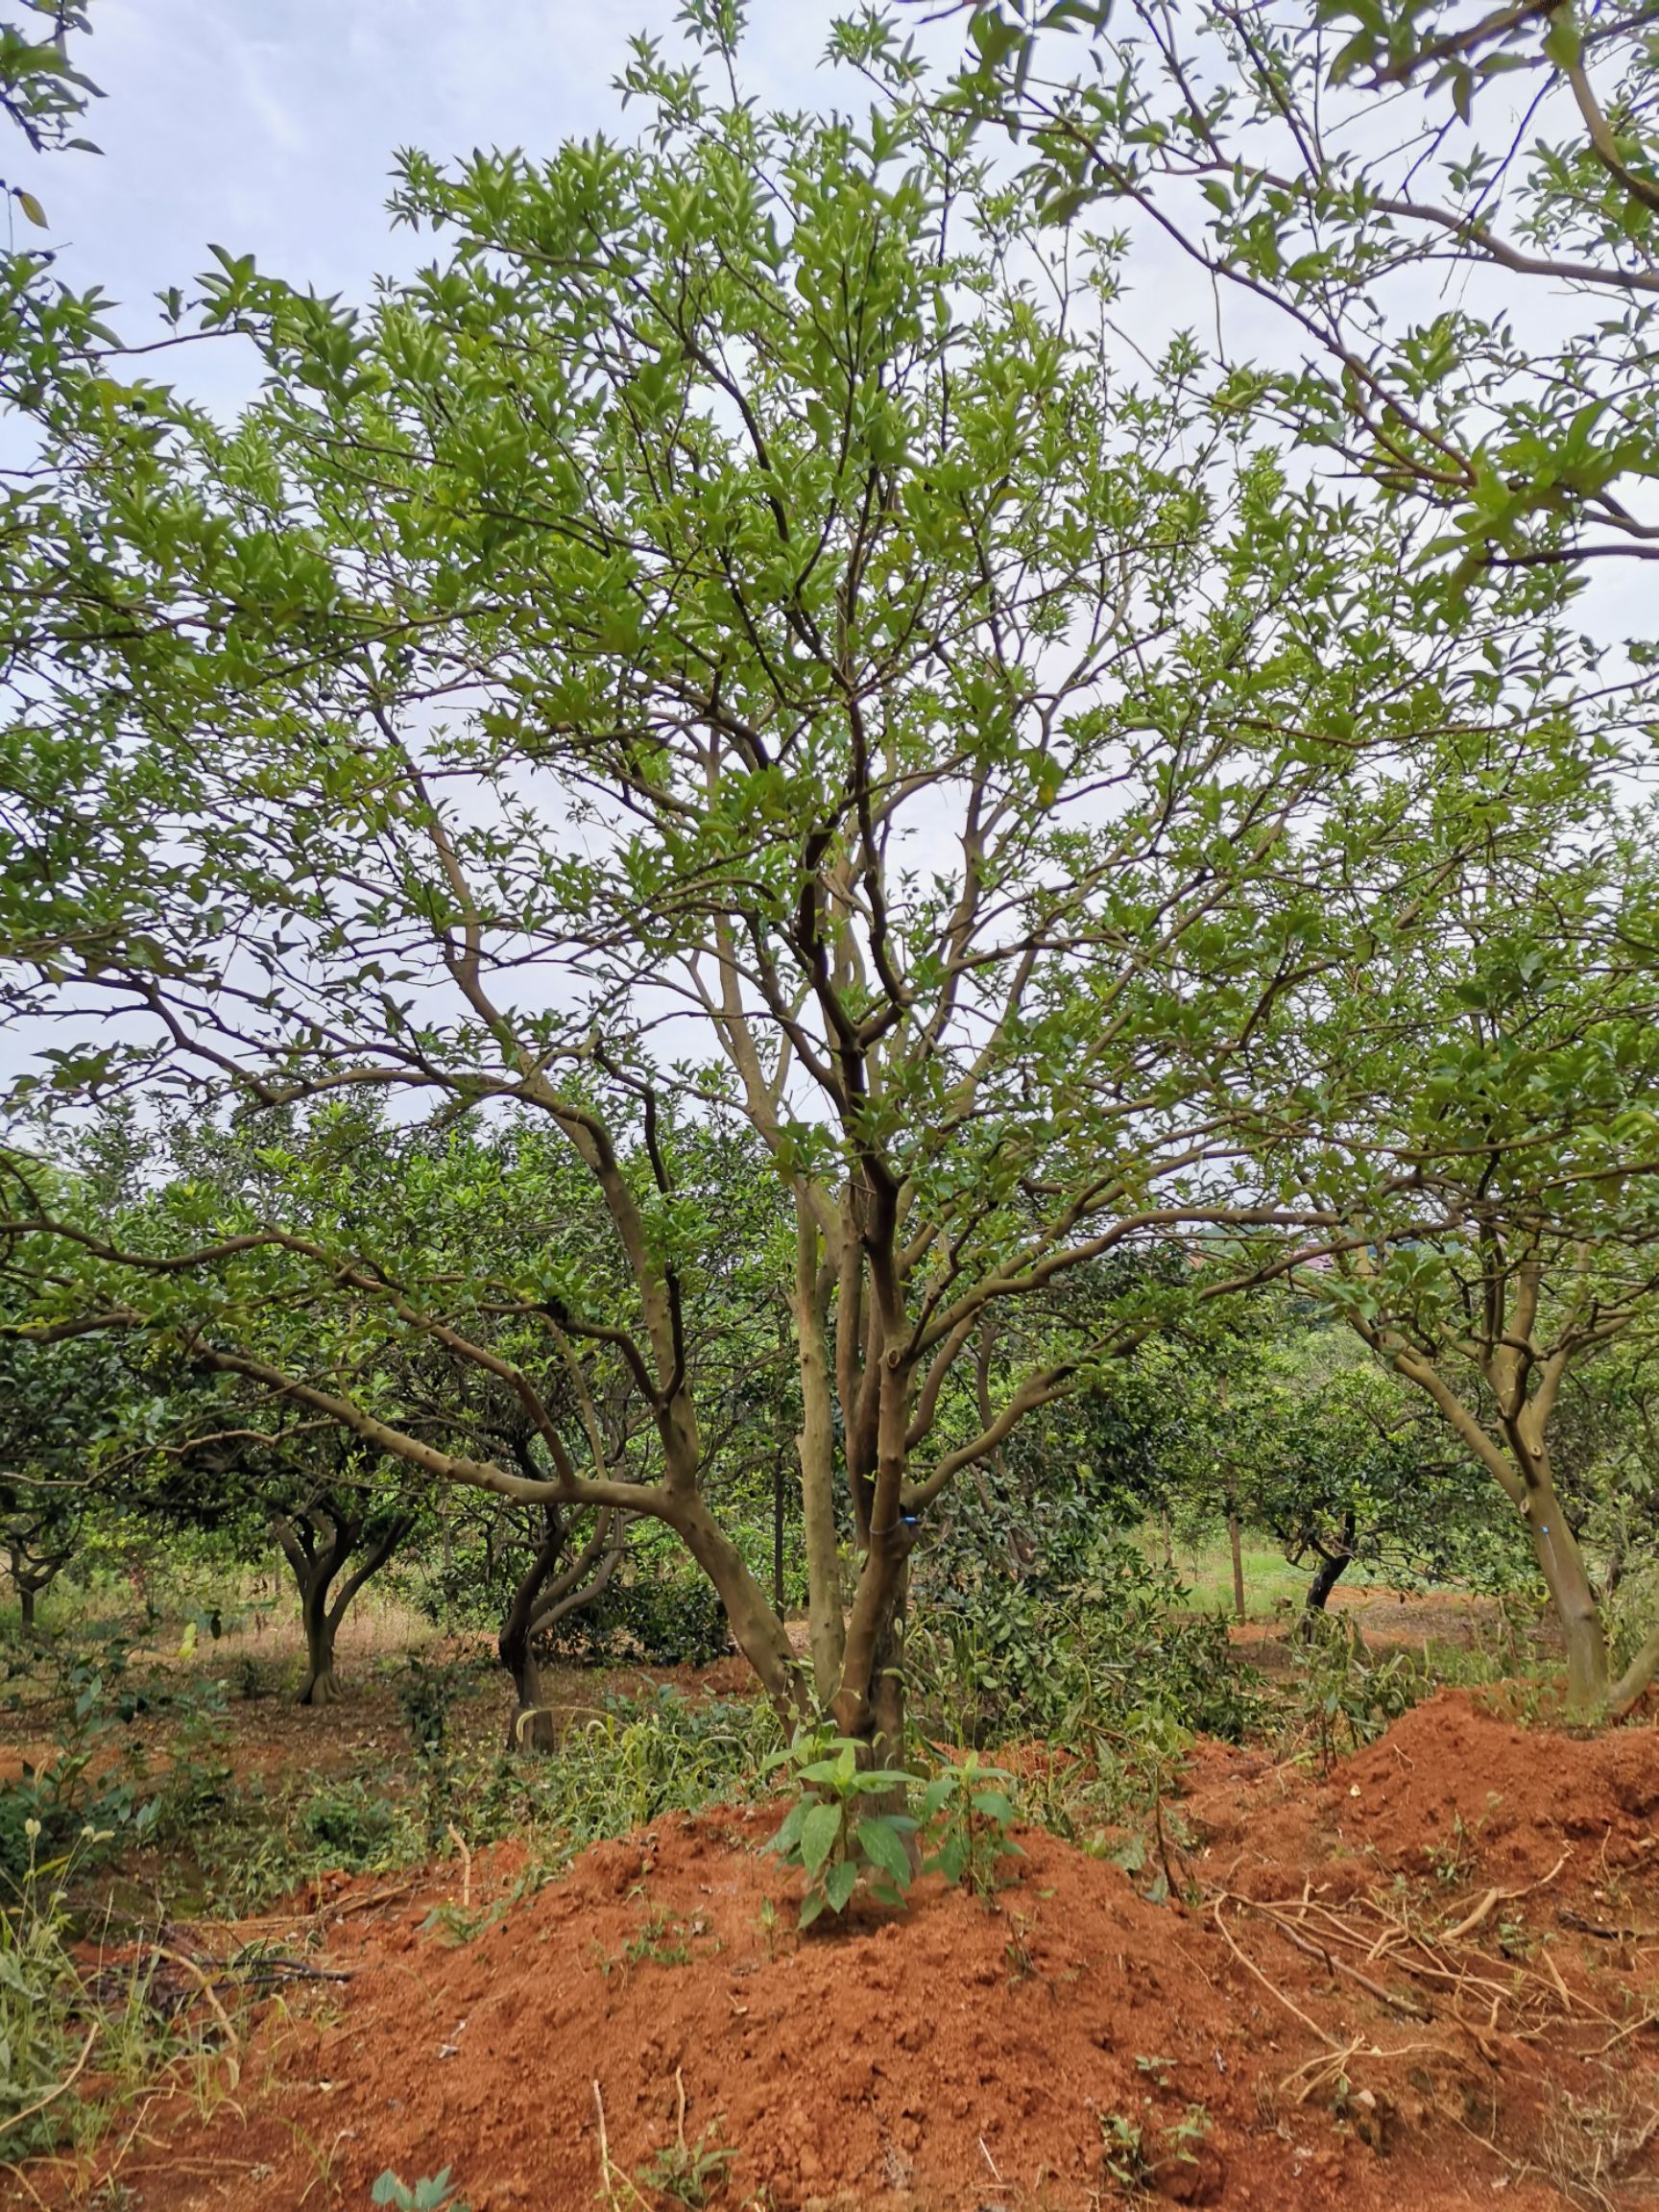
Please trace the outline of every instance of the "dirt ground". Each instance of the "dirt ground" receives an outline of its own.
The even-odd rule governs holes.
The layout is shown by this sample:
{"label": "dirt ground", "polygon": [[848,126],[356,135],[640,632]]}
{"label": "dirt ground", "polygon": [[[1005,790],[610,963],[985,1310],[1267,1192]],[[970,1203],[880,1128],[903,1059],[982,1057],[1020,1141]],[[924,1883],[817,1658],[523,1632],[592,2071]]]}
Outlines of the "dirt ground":
{"label": "dirt ground", "polygon": [[153,2097],[89,2167],[29,2166],[5,2202],[119,2204],[137,2212],[364,2204],[385,2167],[412,2182],[447,2165],[471,2212],[658,2209],[694,2202],[782,2212],[1072,2212],[1142,2198],[1265,2212],[1429,2212],[1641,2204],[1659,2179],[1659,1732],[1644,1724],[1587,1741],[1520,1727],[1467,1693],[1441,1693],[1324,1778],[1236,1746],[1199,1745],[1166,1830],[1178,1902],[1152,1902],[1146,1877],[1028,1830],[1015,1879],[990,1902],[925,1881],[904,1916],[854,1907],[846,1924],[795,1934],[796,1881],[760,1850],[777,1809],[723,1811],[592,1848],[562,1879],[522,1895],[513,1849],[401,1878],[344,1877],[256,1926],[212,1933],[214,1945],[256,1938],[303,1967],[245,2021],[189,2090]]}

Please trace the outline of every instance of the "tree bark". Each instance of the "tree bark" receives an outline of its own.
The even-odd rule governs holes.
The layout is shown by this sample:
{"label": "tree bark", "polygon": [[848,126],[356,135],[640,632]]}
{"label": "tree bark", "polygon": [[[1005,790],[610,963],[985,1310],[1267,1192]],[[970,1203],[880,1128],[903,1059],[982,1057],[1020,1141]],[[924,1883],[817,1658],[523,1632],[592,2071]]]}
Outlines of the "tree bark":
{"label": "tree bark", "polygon": [[[884,1608],[876,1627],[868,1674],[862,1683],[846,1682],[832,1706],[839,1728],[858,1745],[858,1764],[862,1771],[900,1768],[904,1753],[907,1704],[905,1638],[908,1565],[906,1558],[890,1575]],[[908,1809],[908,1789],[902,1784],[860,1798],[861,1810],[872,1815],[903,1815]],[[905,1838],[913,1871],[920,1865],[920,1855],[912,1837]]]}
{"label": "tree bark", "polygon": [[1246,1597],[1243,1574],[1240,1521],[1237,1510],[1230,1510],[1227,1519],[1232,1570],[1235,1619],[1242,1623],[1246,1617]]}
{"label": "tree bark", "polygon": [[790,1645],[785,1627],[739,1551],[696,1496],[680,1499],[669,1520],[712,1584],[725,1608],[732,1633],[786,1729],[810,1717],[811,1702],[806,1691],[805,1675]]}
{"label": "tree bark", "polygon": [[1337,1584],[1351,1561],[1351,1553],[1321,1553],[1320,1563],[1310,1582],[1306,1599],[1306,1610],[1310,1615],[1322,1613]]}
{"label": "tree bark", "polygon": [[387,1561],[413,1526],[413,1516],[394,1516],[373,1538],[358,1566],[349,1574],[330,1603],[336,1579],[364,1534],[364,1521],[351,1517],[330,1500],[317,1503],[294,1517],[273,1516],[273,1529],[299,1585],[308,1669],[295,1701],[303,1706],[321,1706],[335,1702],[341,1694],[334,1669],[335,1641],[341,1622],[358,1591]]}
{"label": "tree bark", "polygon": [[1506,1337],[1501,1362],[1495,1354],[1480,1363],[1498,1403],[1502,1445],[1461,1401],[1428,1358],[1363,1327],[1359,1333],[1389,1356],[1397,1371],[1422,1388],[1439,1407],[1454,1430],[1522,1511],[1566,1647],[1568,1712],[1587,1717],[1605,1709],[1609,1692],[1605,1636],[1595,1594],[1576,1538],[1566,1520],[1554,1489],[1547,1442],[1548,1426],[1570,1352],[1560,1348],[1546,1362],[1545,1382],[1527,1398],[1514,1341],[1525,1341],[1535,1310],[1536,1274],[1534,1270],[1526,1306]]}
{"label": "tree bark", "polygon": [[1659,1674],[1659,1628],[1656,1628],[1640,1649],[1621,1677],[1612,1686],[1607,1695],[1607,1711],[1610,1718],[1621,1718],[1632,1709]]}
{"label": "tree bark", "polygon": [[558,1506],[550,1504],[544,1508],[543,1533],[535,1552],[518,1580],[497,1638],[498,1658],[514,1683],[515,1705],[507,1725],[506,1751],[550,1751],[554,1746],[553,1715],[542,1701],[541,1674],[531,1645],[531,1626],[536,1601],[554,1569],[565,1541],[565,1524]]}
{"label": "tree bark", "polygon": [[1345,1513],[1338,1542],[1333,1547],[1317,1546],[1319,1563],[1307,1593],[1306,1611],[1310,1617],[1323,1612],[1333,1592],[1354,1557],[1357,1522],[1355,1512],[1351,1509]]}
{"label": "tree bark", "polygon": [[19,1546],[13,1546],[9,1552],[9,1573],[18,1598],[20,1613],[20,1631],[27,1640],[45,1641],[37,1626],[36,1608],[39,1595],[51,1587],[71,1555],[67,1551],[57,1555],[39,1556]]}
{"label": "tree bark", "polygon": [[793,1305],[800,1357],[803,1424],[797,1442],[801,1471],[808,1599],[808,1639],[816,1698],[821,1706],[828,1706],[840,1681],[845,1637],[834,1512],[835,1440],[827,1326],[832,1282],[829,1265],[820,1263],[820,1229],[805,1197],[797,1193],[797,1262]]}
{"label": "tree bark", "polygon": [[507,1734],[507,1751],[551,1752],[556,1746],[556,1720],[544,1698],[535,1642],[560,1620],[597,1599],[615,1570],[624,1551],[624,1523],[611,1508],[600,1509],[589,1540],[561,1571],[557,1565],[567,1542],[568,1528],[558,1506],[545,1506],[542,1539],[519,1581],[498,1638],[498,1654],[514,1681],[516,1700]]}
{"label": "tree bark", "polygon": [[906,1623],[908,1566],[906,1561],[899,1570],[887,1615],[877,1638],[868,1697],[870,1712],[870,1746],[873,1765],[892,1767],[903,1756],[906,1700],[904,1634]]}
{"label": "tree bark", "polygon": [[1588,1716],[1603,1708],[1609,1695],[1608,1660],[1603,1625],[1581,1551],[1560,1506],[1546,1461],[1535,1460],[1528,1484],[1526,1513],[1534,1551],[1564,1634],[1567,1663],[1567,1707],[1575,1716]]}
{"label": "tree bark", "polygon": [[306,1647],[307,1670],[296,1701],[302,1706],[325,1706],[338,1700],[341,1692],[334,1667],[334,1650],[337,1623],[331,1616],[327,1605],[328,1578],[315,1577],[301,1591],[301,1615]]}

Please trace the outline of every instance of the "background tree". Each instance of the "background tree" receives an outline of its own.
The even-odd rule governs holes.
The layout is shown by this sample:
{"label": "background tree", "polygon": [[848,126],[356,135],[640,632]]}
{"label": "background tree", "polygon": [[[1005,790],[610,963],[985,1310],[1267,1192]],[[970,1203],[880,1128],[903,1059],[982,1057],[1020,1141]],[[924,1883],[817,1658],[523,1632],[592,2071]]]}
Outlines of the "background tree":
{"label": "background tree", "polygon": [[[159,1404],[153,1386],[139,1370],[124,1363],[121,1345],[94,1338],[42,1346],[0,1337],[0,1540],[27,1635],[35,1632],[36,1599],[76,1556],[87,1509],[99,1500],[106,1469],[125,1452],[141,1448],[159,1419]],[[14,1315],[24,1302],[21,1286],[10,1282],[3,1291],[5,1305]]]}
{"label": "background tree", "polygon": [[309,1706],[331,1705],[342,1694],[334,1664],[338,1629],[356,1596],[388,1562],[419,1523],[418,1503],[405,1477],[381,1464],[331,1421],[287,1419],[279,1407],[274,1427],[253,1425],[269,1410],[257,1405],[238,1408],[228,1393],[220,1392],[214,1411],[239,1425],[201,1429],[206,1406],[199,1406],[192,1434],[159,1448],[171,1470],[154,1484],[144,1503],[150,1515],[228,1532],[254,1518],[280,1551],[298,1587],[306,1660],[296,1702]]}
{"label": "background tree", "polygon": [[1513,1529],[1500,1523],[1497,1495],[1466,1454],[1448,1438],[1430,1407],[1332,1325],[1310,1326],[1284,1317],[1280,1331],[1233,1380],[1225,1408],[1218,1407],[1204,1438],[1217,1471],[1237,1513],[1270,1532],[1292,1563],[1312,1565],[1305,1608],[1310,1617],[1325,1608],[1345,1573],[1358,1564],[1386,1581],[1486,1584],[1514,1575]]}
{"label": "background tree", "polygon": [[1439,945],[1429,962],[1373,933],[1342,988],[1307,1006],[1295,1051],[1281,1070],[1288,1114],[1308,1114],[1307,1138],[1286,1142],[1274,1171],[1317,1191],[1349,1227],[1329,1269],[1305,1280],[1429,1400],[1522,1516],[1567,1646],[1570,1698],[1580,1707],[1628,1708],[1659,1665],[1659,1633],[1611,1684],[1596,1594],[1555,1478],[1550,1440],[1569,1376],[1626,1332],[1650,1322],[1659,1277],[1659,1192],[1650,1140],[1659,1094],[1651,982],[1644,948],[1645,870],[1629,843],[1580,839],[1552,856],[1490,851],[1478,874],[1449,878]]}

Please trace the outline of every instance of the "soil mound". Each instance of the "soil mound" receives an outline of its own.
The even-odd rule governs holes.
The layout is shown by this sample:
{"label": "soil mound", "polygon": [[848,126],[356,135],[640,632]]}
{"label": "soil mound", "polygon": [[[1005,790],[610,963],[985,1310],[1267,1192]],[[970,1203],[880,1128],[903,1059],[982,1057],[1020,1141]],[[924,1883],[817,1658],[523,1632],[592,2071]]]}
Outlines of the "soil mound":
{"label": "soil mound", "polygon": [[1590,1885],[1654,1860],[1659,1830],[1659,1731],[1642,1726],[1585,1740],[1513,1724],[1464,1691],[1444,1691],[1407,1713],[1375,1743],[1335,1765],[1324,1783],[1223,1745],[1204,1745],[1192,1764],[1189,1796],[1214,1861],[1236,1845],[1229,1886],[1257,1897],[1276,1888],[1286,1869],[1315,1856],[1360,1859],[1354,1879],[1372,1880],[1379,1871],[1413,1877],[1433,1876],[1449,1887],[1479,1876],[1503,1885],[1532,1883],[1561,1865],[1562,1888]]}
{"label": "soil mound", "polygon": [[[1659,2064],[1659,1890],[1650,1866],[1659,1746],[1646,1728],[1586,1743],[1517,1729],[1460,1696],[1437,1697],[1322,1781],[1217,1745],[1194,1759],[1188,1902],[1156,1903],[1118,1866],[1030,1831],[1015,1880],[991,1903],[926,1882],[902,1917],[854,1908],[845,1924],[797,1936],[794,1880],[761,1850],[771,1814],[724,1812],[590,1849],[562,1880],[517,1897],[510,1853],[473,1867],[469,1915],[456,1914],[460,1869],[436,1867],[411,1896],[343,1879],[319,1922],[328,1966],[350,1979],[269,2008],[243,2045],[236,2099],[206,2120],[183,2100],[149,2115],[117,2177],[139,2212],[362,2203],[384,2167],[411,2182],[446,2165],[472,2212],[655,2212],[680,2202],[796,2212],[1080,2212],[1135,2195],[1252,2212],[1461,2212],[1496,2201],[1535,2212],[1569,2201],[1579,2132],[1599,2158]],[[1526,1897],[1483,1906],[1485,1888],[1510,1881]],[[1433,1852],[1461,1839],[1449,1877]]]}

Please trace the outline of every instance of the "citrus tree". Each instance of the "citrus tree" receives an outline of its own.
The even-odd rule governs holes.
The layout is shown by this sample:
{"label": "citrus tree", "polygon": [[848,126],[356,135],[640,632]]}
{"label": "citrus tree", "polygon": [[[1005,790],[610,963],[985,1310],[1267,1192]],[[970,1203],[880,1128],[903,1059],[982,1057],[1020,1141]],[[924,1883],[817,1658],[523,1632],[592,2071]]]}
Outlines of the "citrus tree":
{"label": "citrus tree", "polygon": [[[415,1471],[536,1505],[647,1515],[674,1533],[716,1585],[738,1642],[781,1710],[830,1709],[843,1736],[897,1741],[909,1550],[950,1484],[1194,1299],[1217,1297],[1290,1263],[1289,1228],[1335,1222],[1324,1196],[1262,1184],[1257,1060],[1304,983],[1339,958],[1347,888],[1372,878],[1392,894],[1401,941],[1433,910],[1433,886],[1399,873],[1404,793],[1463,789],[1488,740],[1577,759],[1571,641],[1533,643],[1556,585],[1527,570],[1455,621],[1415,570],[1417,523],[1307,484],[1187,341],[1130,374],[1113,332],[1114,248],[1060,238],[894,70],[862,119],[771,116],[721,84],[738,64],[727,10],[691,10],[704,50],[682,64],[641,42],[625,84],[646,119],[637,138],[401,167],[394,215],[434,236],[434,262],[360,312],[219,255],[202,315],[260,349],[265,391],[228,426],[170,407],[151,437],[75,435],[73,521],[36,548],[37,659],[75,680],[19,688],[18,716],[89,766],[60,871],[46,848],[15,898],[12,1005],[100,1021],[25,1079],[26,1102],[120,1083],[263,1116],[376,1094],[457,1124],[512,1111],[540,1125],[587,1193],[575,1240],[531,1204],[510,1265],[478,1265],[462,1236],[412,1245],[394,1208],[341,1204],[285,1166],[234,1225],[182,1206],[154,1237],[19,1213],[14,1236],[69,1238],[89,1272],[72,1327],[137,1315],[209,1367],[290,1399]],[[742,1218],[747,1251],[787,1300],[810,1621],[805,1668],[710,1489],[729,1310],[725,1226]],[[270,1316],[303,1305],[423,1346],[511,1393],[534,1437],[535,1465],[414,1423],[349,1359],[326,1374]],[[1202,1239],[1205,1267],[1125,1268],[1118,1293],[1056,1305],[1021,1358],[981,1364],[984,1324],[1098,1262]],[[168,827],[72,921],[62,891],[133,783]],[[755,1146],[752,1214],[703,1173],[701,1132],[730,1122]],[[548,1379],[593,1360],[616,1397],[627,1465]],[[1447,805],[1449,850],[1473,865],[1489,823]],[[837,1510],[857,1556],[846,1599]]]}
{"label": "citrus tree", "polygon": [[1659,1669],[1659,1634],[1651,1635],[1618,1681],[1610,1680],[1598,1597],[1554,1471],[1551,1442],[1570,1379],[1628,1333],[1650,1329],[1659,1284],[1659,1190],[1652,1147],[1659,1086],[1648,946],[1651,897],[1640,826],[1631,838],[1591,839],[1585,824],[1547,875],[1521,854],[1489,851],[1479,872],[1449,875],[1431,957],[1374,931],[1358,946],[1343,988],[1306,1001],[1295,1046],[1281,1065],[1287,1127],[1277,1168],[1339,1213],[1347,1231],[1306,1283],[1426,1398],[1519,1512],[1566,1644],[1570,1699],[1580,1708],[1626,1710]]}

